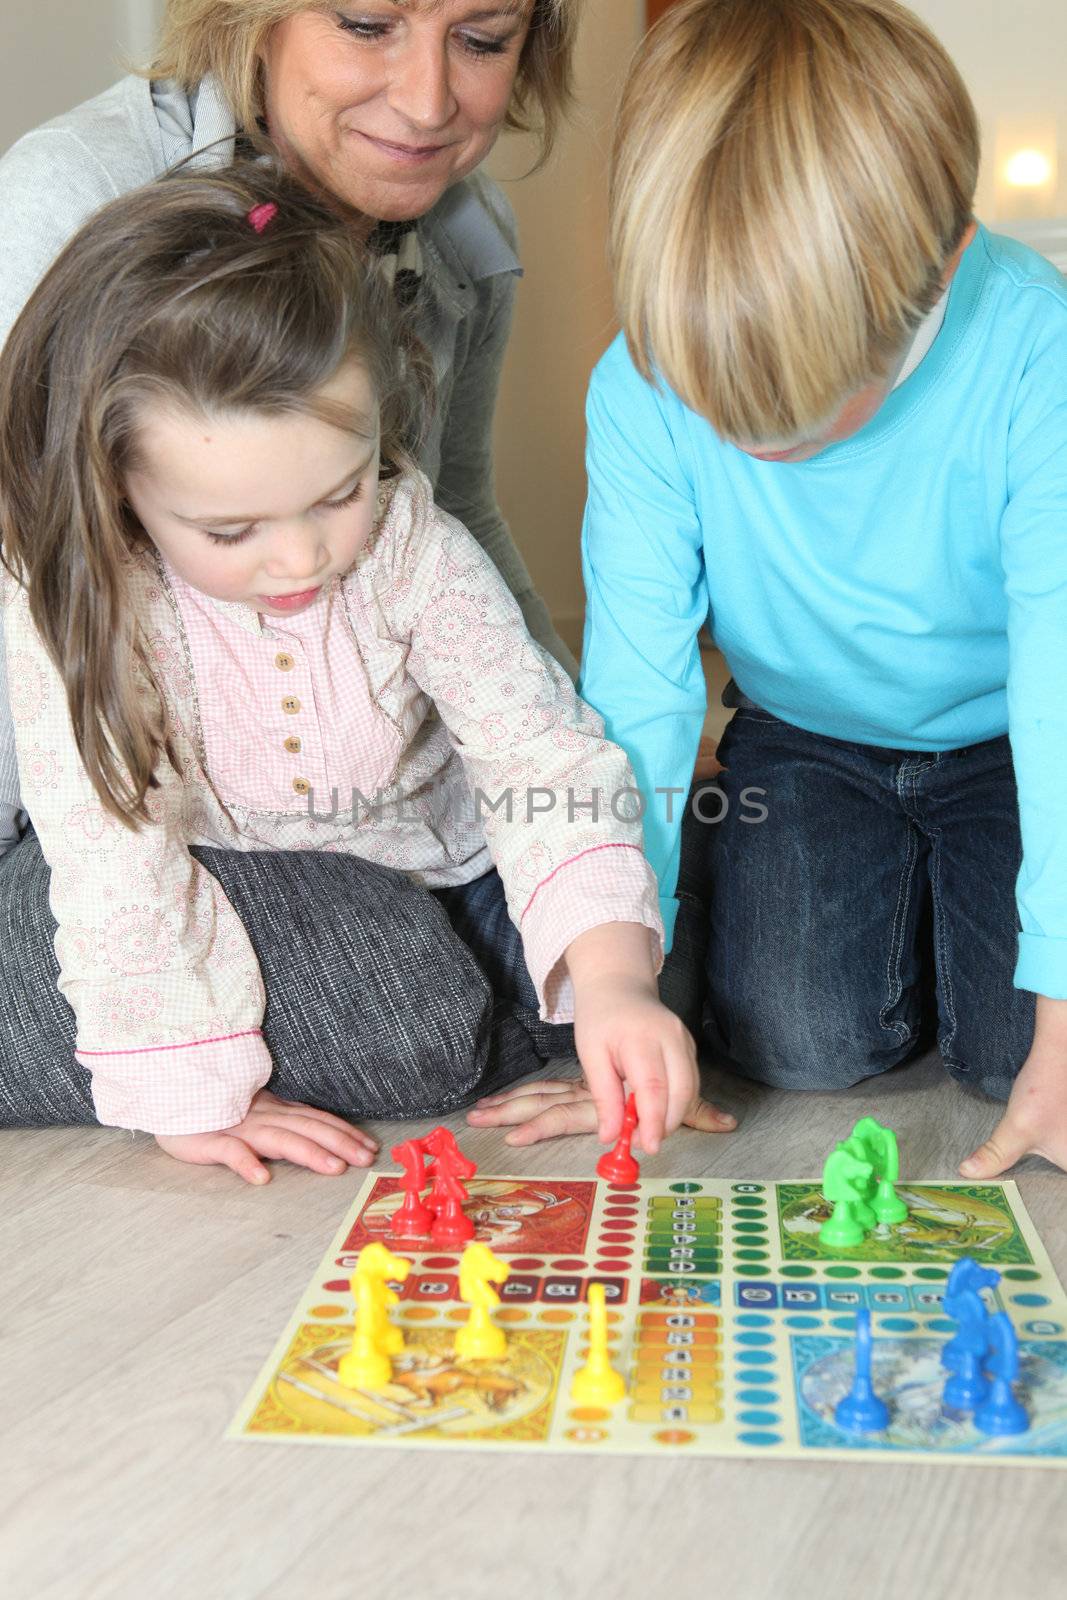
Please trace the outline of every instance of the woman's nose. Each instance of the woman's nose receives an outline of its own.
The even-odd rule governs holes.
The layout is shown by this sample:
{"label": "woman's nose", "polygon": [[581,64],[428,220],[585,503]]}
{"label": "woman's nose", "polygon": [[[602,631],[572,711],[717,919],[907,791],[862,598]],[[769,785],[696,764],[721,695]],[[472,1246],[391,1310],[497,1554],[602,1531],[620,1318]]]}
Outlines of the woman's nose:
{"label": "woman's nose", "polygon": [[411,40],[395,61],[388,89],[389,106],[414,130],[433,132],[444,128],[456,113],[457,105],[451,83],[447,43],[431,39],[423,41],[416,38]]}

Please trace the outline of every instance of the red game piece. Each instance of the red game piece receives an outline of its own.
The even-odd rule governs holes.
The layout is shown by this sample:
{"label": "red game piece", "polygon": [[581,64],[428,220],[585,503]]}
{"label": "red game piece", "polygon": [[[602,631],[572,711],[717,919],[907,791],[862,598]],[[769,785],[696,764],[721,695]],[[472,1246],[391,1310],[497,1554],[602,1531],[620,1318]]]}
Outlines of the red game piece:
{"label": "red game piece", "polygon": [[639,1164],[631,1152],[631,1142],[637,1126],[636,1098],[631,1093],[626,1100],[621,1135],[613,1149],[603,1155],[597,1163],[596,1172],[602,1178],[620,1184],[633,1184],[637,1182],[640,1172]]}
{"label": "red game piece", "polygon": [[420,1194],[426,1183],[425,1153],[421,1141],[413,1139],[392,1148],[391,1153],[393,1160],[404,1167],[404,1199],[391,1220],[391,1234],[398,1238],[429,1237],[433,1216],[429,1207],[421,1201]]}
{"label": "red game piece", "polygon": [[433,1182],[427,1205],[435,1214],[430,1235],[434,1243],[444,1246],[458,1246],[474,1236],[475,1228],[463,1210],[463,1203],[469,1198],[462,1180],[474,1177],[478,1166],[460,1151],[454,1135],[445,1127],[437,1127],[421,1141],[423,1149],[434,1158]]}

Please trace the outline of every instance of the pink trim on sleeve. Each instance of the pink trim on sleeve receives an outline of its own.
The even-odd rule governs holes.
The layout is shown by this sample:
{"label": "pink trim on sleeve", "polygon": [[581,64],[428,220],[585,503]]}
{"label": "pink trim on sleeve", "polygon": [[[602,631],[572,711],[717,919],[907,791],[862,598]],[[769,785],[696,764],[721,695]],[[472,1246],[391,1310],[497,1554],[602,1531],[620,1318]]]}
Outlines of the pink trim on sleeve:
{"label": "pink trim on sleeve", "polygon": [[259,1030],[250,1030],[222,1038],[140,1051],[93,1052],[75,1051],[77,1060],[92,1071],[92,1094],[97,1117],[103,1125],[135,1129],[158,1135],[178,1135],[213,1132],[235,1126],[243,1120],[254,1094],[269,1081],[273,1068],[272,1058]]}
{"label": "pink trim on sleeve", "polygon": [[521,914],[524,921],[540,891],[551,883],[561,873],[571,868],[579,860],[606,850],[633,850],[643,856],[643,852],[636,845],[618,841],[613,841],[588,848],[562,863],[534,888]]}

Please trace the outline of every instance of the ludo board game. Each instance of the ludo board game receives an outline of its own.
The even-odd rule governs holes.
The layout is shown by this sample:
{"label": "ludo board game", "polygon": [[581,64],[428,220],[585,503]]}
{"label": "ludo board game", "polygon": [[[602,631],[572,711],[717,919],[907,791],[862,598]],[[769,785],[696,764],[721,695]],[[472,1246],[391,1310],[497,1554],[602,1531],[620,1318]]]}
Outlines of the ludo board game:
{"label": "ludo board game", "polygon": [[[876,1226],[858,1246],[832,1249],[819,1240],[831,1212],[819,1182],[640,1180],[634,1183],[480,1175],[471,1182],[462,1208],[474,1232],[510,1269],[493,1320],[507,1336],[506,1356],[496,1361],[458,1359],[454,1340],[469,1311],[457,1298],[461,1250],[392,1234],[405,1187],[400,1176],[368,1176],[297,1310],[230,1429],[231,1438],[368,1448],[469,1449],[936,1460],[966,1463],[1062,1466],[1067,1460],[1067,1300],[1013,1183],[907,1183],[896,1185],[909,1213],[899,1224]],[[956,1330],[941,1301],[951,1268],[963,1255],[998,1271],[999,1284],[984,1292],[990,1313],[1007,1312],[1018,1340],[1019,1376],[1014,1388],[1030,1415],[1027,1431],[1000,1439],[978,1431],[971,1414],[945,1406],[943,1351]],[[388,1315],[400,1333],[390,1381],[376,1391],[341,1384],[337,1367],[353,1341],[352,1276],[361,1248],[377,1240],[412,1263]],[[593,1282],[605,1285],[610,1362],[626,1378],[626,1397],[614,1407],[575,1404],[569,1391],[587,1352],[588,1292]],[[890,1410],[888,1426],[877,1433],[850,1435],[836,1426],[834,1412],[856,1373],[856,1315],[865,1308],[871,1316],[873,1386]]]}

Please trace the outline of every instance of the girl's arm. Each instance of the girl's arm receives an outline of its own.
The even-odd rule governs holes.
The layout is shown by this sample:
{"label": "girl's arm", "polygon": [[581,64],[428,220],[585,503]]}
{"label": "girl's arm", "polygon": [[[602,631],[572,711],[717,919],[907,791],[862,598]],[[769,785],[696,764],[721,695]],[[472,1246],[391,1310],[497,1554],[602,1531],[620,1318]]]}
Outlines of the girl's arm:
{"label": "girl's arm", "polygon": [[708,613],[701,529],[678,447],[668,420],[682,415],[677,400],[671,407],[636,373],[620,335],[594,371],[587,404],[589,492],[583,530],[583,565],[587,602],[580,694],[603,716],[607,735],[627,752],[648,805],[644,823],[645,848],[659,885],[660,907],[670,949],[675,917],[681,822],[707,706],[707,694],[697,635]]}
{"label": "girl's arm", "polygon": [[588,1064],[604,1137],[613,1137],[621,1124],[624,1080],[637,1094],[648,1148],[655,1149],[663,1130],[675,1127],[696,1095],[695,1054],[686,1030],[658,1001],[654,980],[662,961],[662,934],[655,883],[644,857],[633,774],[623,750],[605,740],[600,719],[578,700],[567,676],[528,636],[516,603],[496,570],[463,527],[433,508],[418,486],[408,479],[393,495],[385,542],[392,545],[394,625],[410,642],[408,671],[435,703],[465,766],[473,794],[457,793],[452,804],[467,804],[484,831],[504,885],[512,919],[521,931],[528,965],[545,1021],[576,1021],[580,1053]]}
{"label": "girl's arm", "polygon": [[185,791],[182,779],[164,762],[148,801],[152,822],[132,832],[104,810],[81,765],[68,713],[64,686],[34,628],[26,595],[9,583],[6,610],[8,666],[12,684],[19,684],[16,744],[26,803],[51,872],[51,903],[59,925],[55,941],[62,989],[77,1017],[76,1059],[91,1072],[94,1106],[101,1123],[166,1135],[199,1134],[240,1124],[256,1091],[267,1081],[273,1066],[260,1032],[264,1000],[258,965],[244,928],[216,880],[190,856],[184,831]]}

